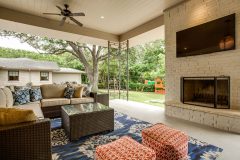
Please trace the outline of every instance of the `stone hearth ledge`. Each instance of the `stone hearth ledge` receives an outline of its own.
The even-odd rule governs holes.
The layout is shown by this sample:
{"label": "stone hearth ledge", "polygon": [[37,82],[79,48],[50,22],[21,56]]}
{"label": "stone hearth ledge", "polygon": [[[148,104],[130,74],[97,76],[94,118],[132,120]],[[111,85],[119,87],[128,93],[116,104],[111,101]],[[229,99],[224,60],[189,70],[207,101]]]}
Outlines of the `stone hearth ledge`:
{"label": "stone hearth ledge", "polygon": [[168,116],[182,119],[201,124],[209,126],[227,131],[231,132],[240,133],[240,110],[226,109],[219,109],[209,108],[197,106],[186,104],[179,102],[172,101],[168,101],[164,103],[166,107],[165,110],[165,114]]}

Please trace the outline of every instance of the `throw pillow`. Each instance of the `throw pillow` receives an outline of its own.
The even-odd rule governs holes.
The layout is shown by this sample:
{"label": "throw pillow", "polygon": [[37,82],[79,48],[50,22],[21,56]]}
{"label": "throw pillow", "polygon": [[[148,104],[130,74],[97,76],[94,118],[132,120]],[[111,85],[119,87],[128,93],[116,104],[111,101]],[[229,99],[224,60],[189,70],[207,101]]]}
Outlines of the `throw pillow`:
{"label": "throw pillow", "polygon": [[15,100],[14,105],[20,105],[25,104],[30,102],[30,98],[29,89],[20,89],[22,90],[18,90],[13,93],[14,97]]}
{"label": "throw pillow", "polygon": [[33,102],[42,100],[42,96],[40,87],[36,88],[32,88],[29,90],[30,94],[30,101]]}
{"label": "throw pillow", "polygon": [[77,86],[73,89],[75,89],[74,92],[74,96],[72,97],[77,98],[82,98],[83,92],[84,87],[82,86]]}
{"label": "throw pillow", "polygon": [[69,99],[73,97],[74,92],[74,88],[70,87],[66,87],[64,92],[64,96],[65,98],[69,98]]}
{"label": "throw pillow", "polygon": [[33,111],[31,110],[20,109],[14,108],[0,108],[0,125],[7,125],[20,123],[25,122],[35,121],[37,119]]}
{"label": "throw pillow", "polygon": [[83,91],[83,97],[89,97],[91,92],[92,86],[93,85],[87,84],[89,85],[85,85]]}

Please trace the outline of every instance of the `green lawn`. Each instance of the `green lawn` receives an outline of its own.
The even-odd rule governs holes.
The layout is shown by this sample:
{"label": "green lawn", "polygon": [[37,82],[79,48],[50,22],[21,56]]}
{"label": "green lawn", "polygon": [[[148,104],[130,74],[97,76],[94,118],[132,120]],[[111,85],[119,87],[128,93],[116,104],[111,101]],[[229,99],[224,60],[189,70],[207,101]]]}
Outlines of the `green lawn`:
{"label": "green lawn", "polygon": [[[164,107],[165,95],[157,94],[153,92],[143,92],[129,91],[129,100],[139,102],[148,104],[156,106]],[[110,99],[119,99],[118,95],[118,91],[110,91]],[[121,99],[126,99],[126,90],[124,93],[122,90],[121,95]],[[99,90],[99,92],[105,93],[108,91],[106,90]]]}

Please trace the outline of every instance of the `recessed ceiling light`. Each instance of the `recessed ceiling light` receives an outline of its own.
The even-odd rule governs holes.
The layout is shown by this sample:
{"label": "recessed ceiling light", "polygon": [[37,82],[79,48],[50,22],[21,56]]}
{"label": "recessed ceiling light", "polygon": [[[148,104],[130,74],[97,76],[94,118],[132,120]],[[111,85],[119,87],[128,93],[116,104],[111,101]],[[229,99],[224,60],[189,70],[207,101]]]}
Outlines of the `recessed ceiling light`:
{"label": "recessed ceiling light", "polygon": [[103,19],[106,17],[102,16],[99,18]]}

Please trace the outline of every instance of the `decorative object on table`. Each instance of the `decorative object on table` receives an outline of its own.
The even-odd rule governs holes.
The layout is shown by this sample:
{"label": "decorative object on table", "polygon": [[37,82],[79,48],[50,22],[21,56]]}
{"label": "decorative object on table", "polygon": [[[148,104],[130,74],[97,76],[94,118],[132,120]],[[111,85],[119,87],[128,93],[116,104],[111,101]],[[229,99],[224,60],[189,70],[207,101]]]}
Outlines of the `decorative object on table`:
{"label": "decorative object on table", "polygon": [[104,145],[101,145],[96,148],[95,157],[96,160],[115,160],[119,159],[130,160],[136,159],[137,160],[155,160],[156,158],[156,156],[155,151],[137,142],[131,138],[127,136],[124,136],[117,140]]}
{"label": "decorative object on table", "polygon": [[[118,139],[123,136],[131,136],[135,140],[141,143],[141,131],[145,128],[152,126],[150,123],[133,118],[121,113],[115,112],[114,128],[114,132],[96,134],[91,136],[84,137],[76,141],[70,142],[65,133],[64,129],[59,129],[61,127],[53,124],[61,124],[61,119],[52,120],[52,126],[56,127],[57,129],[52,130],[52,148],[53,158],[58,159],[62,159],[69,160],[73,159],[94,160],[95,148],[100,145],[106,144]],[[202,159],[215,160],[222,153],[223,149],[213,145],[198,140],[192,137],[189,137],[188,144],[188,155],[187,159],[190,160]]]}
{"label": "decorative object on table", "polygon": [[157,158],[157,160],[177,160],[186,158],[188,153],[188,136],[184,133],[175,129],[169,127],[163,124],[156,124],[152,126],[147,128],[142,131],[142,144],[154,150],[156,154]]}

